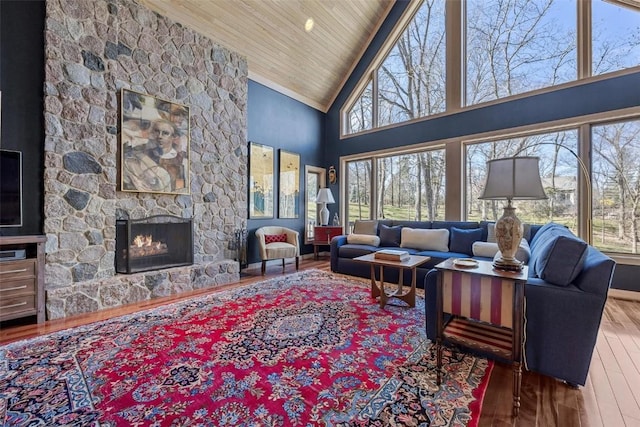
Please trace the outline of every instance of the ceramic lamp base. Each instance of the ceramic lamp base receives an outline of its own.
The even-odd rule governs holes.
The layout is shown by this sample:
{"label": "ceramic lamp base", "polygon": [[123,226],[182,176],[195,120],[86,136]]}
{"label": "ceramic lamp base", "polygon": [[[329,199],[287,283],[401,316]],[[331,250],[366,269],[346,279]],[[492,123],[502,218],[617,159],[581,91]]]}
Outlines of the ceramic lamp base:
{"label": "ceramic lamp base", "polygon": [[329,219],[329,215],[330,213],[325,203],[324,202],[323,207],[320,211],[320,226],[324,226],[328,225]]}
{"label": "ceramic lamp base", "polygon": [[499,269],[511,271],[521,271],[523,263],[515,258],[515,254],[519,248],[523,233],[523,226],[521,222],[515,214],[515,209],[511,204],[511,200],[509,200],[508,205],[504,207],[503,216],[495,223],[496,240],[499,249],[501,253],[501,257],[494,261],[494,267]]}
{"label": "ceramic lamp base", "polygon": [[493,266],[495,269],[509,271],[521,271],[523,267],[523,263],[516,259],[512,260],[505,260],[501,258],[493,261]]}

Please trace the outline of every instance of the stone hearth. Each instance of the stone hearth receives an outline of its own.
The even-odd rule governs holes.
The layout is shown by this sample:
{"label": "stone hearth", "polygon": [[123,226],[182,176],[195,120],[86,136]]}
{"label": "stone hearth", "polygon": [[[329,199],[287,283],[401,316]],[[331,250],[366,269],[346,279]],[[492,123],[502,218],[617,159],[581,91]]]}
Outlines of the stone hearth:
{"label": "stone hearth", "polygon": [[[246,182],[247,168],[246,118],[247,100],[247,64],[244,58],[201,35],[151,11],[133,0],[48,0],[46,4],[44,113],[45,117],[45,232],[47,236],[45,280],[48,319],[53,319],[166,295],[228,283],[239,278],[238,264],[224,250],[247,217]],[[121,87],[190,106],[190,141],[191,195],[119,192],[119,95]],[[115,273],[115,218],[138,218],[164,214],[194,219],[194,265],[158,271],[122,276]]]}

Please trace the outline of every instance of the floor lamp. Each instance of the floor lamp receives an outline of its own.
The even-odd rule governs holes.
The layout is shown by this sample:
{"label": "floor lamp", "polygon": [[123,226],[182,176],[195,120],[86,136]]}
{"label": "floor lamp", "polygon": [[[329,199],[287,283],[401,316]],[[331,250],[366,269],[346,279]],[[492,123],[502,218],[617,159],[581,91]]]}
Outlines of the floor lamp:
{"label": "floor lamp", "polygon": [[507,200],[503,215],[495,224],[496,241],[502,256],[495,259],[493,265],[498,269],[513,271],[521,271],[523,263],[514,257],[519,247],[523,233],[523,227],[522,223],[515,214],[515,209],[512,205],[512,200],[537,200],[547,198],[541,183],[538,157],[510,157],[487,161],[487,176],[484,190],[479,199],[486,200]]}
{"label": "floor lamp", "polygon": [[317,195],[316,199],[316,203],[324,205],[320,211],[320,225],[324,226],[328,225],[329,219],[329,211],[327,207],[327,204],[335,203],[335,201],[331,191],[329,188],[320,188]]}

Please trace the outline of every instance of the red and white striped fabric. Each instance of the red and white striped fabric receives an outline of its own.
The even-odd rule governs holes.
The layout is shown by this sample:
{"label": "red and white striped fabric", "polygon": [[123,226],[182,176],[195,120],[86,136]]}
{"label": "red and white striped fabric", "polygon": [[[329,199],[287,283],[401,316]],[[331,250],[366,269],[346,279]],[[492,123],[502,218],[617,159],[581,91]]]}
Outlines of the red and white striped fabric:
{"label": "red and white striped fabric", "polygon": [[513,280],[444,270],[442,279],[443,307],[444,312],[477,320],[508,328],[513,328],[513,298],[515,285]]}

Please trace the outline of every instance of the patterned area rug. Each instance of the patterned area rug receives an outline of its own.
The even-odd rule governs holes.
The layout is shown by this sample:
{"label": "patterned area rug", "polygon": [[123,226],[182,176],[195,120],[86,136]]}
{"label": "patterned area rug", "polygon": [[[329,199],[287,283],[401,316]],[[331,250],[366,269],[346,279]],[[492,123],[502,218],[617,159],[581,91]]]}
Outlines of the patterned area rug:
{"label": "patterned area rug", "polygon": [[130,315],[0,347],[0,425],[149,426],[417,426],[476,425],[492,365],[487,360],[466,355],[445,353],[448,373],[440,387],[435,386],[435,359],[424,333],[424,299],[418,298],[415,308],[391,304],[382,309],[370,296],[368,282],[316,270],[310,270]]}

